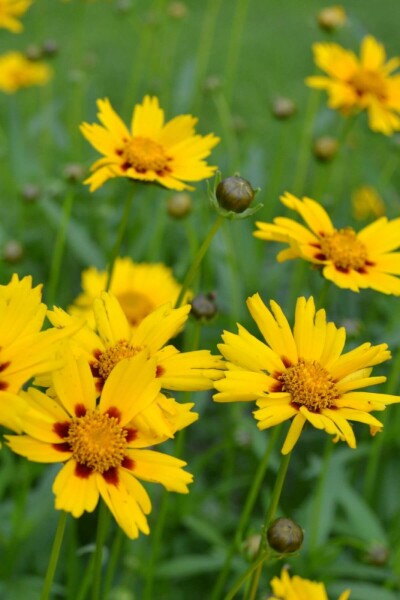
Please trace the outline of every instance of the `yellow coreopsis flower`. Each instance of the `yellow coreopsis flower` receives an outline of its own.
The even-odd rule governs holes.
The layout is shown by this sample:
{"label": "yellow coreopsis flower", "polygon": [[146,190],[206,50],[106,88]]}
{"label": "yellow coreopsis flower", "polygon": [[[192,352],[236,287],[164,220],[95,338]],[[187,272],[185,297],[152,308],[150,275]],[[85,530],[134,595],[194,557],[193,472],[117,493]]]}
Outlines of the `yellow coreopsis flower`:
{"label": "yellow coreopsis flower", "polygon": [[157,97],[145,96],[142,104],[135,105],[130,130],[124,123],[114,110],[107,98],[97,102],[99,110],[98,117],[103,125],[83,123],[80,128],[84,136],[104,157],[95,162],[90,169],[94,172],[86,181],[90,186],[90,190],[94,191],[103,185],[109,178],[124,177],[143,182],[158,184],[166,188],[177,190],[195,189],[184,182],[198,181],[212,176],[217,167],[207,165],[204,159],[210,154],[211,150],[220,140],[212,134],[204,136],[195,134],[194,127],[198,120],[190,115],[181,115],[164,124],[164,112],[160,107]]}
{"label": "yellow coreopsis flower", "polygon": [[46,305],[41,302],[41,286],[32,287],[32,279],[29,275],[21,280],[14,274],[9,284],[0,286],[0,424],[15,430],[19,430],[19,425],[18,409],[20,401],[17,395],[23,386],[34,376],[51,371],[60,366],[60,361],[55,359],[56,344],[60,337],[60,332],[54,329],[41,332],[46,313]]}
{"label": "yellow coreopsis flower", "polygon": [[254,236],[264,240],[288,243],[289,248],[282,250],[276,258],[279,262],[300,257],[321,268],[323,276],[341,288],[345,288],[357,292],[362,288],[370,288],[386,294],[400,295],[400,280],[397,276],[400,272],[400,252],[392,252],[400,247],[400,218],[389,221],[386,217],[381,217],[357,233],[350,227],[336,229],[322,206],[310,198],[299,199],[287,192],[281,199],[282,203],[299,214],[305,222],[308,228],[291,219],[282,217],[275,218],[273,224],[261,222],[256,223],[258,230],[254,232]]}
{"label": "yellow coreopsis flower", "polygon": [[23,88],[29,87],[37,85],[42,85],[48,82],[52,75],[52,71],[49,66],[42,62],[38,61],[31,61],[27,59],[25,55],[19,52],[9,52],[0,56],[0,90],[6,93],[12,94]]}
{"label": "yellow coreopsis flower", "polygon": [[[328,598],[325,587],[323,583],[311,581],[297,576],[290,577],[286,569],[283,567],[280,578],[275,576],[271,581],[271,585],[273,594],[268,600],[328,600]],[[348,590],[341,594],[338,600],[347,600],[350,596],[350,591]]]}
{"label": "yellow coreopsis flower", "polygon": [[[70,340],[76,357],[84,356],[91,368],[97,390],[100,391],[115,367],[119,362],[143,352],[149,357],[154,357],[157,365],[157,377],[163,389],[177,391],[191,391],[212,389],[214,380],[222,377],[224,364],[220,357],[214,356],[207,350],[181,352],[172,345],[166,345],[169,339],[181,331],[188,317],[190,304],[174,310],[169,303],[159,307],[144,318],[136,329],[132,329],[117,299],[112,294],[103,292],[101,298],[95,299],[93,307],[96,326],[95,331],[87,325],[78,330]],[[197,415],[190,412],[193,403],[179,404],[172,399],[162,397],[157,404],[147,408],[142,414],[149,431],[157,435],[172,437],[176,430],[176,421],[188,424],[196,419]],[[57,308],[49,314],[49,319],[56,327],[63,328],[81,322],[77,318],[69,315],[61,309]]]}
{"label": "yellow coreopsis flower", "polygon": [[[131,326],[135,327],[151,312],[156,308],[168,302],[174,305],[179,295],[181,287],[173,276],[171,269],[160,263],[135,263],[128,257],[116,259],[111,280],[110,290],[117,298]],[[73,315],[85,317],[94,327],[93,306],[94,301],[106,289],[107,272],[97,270],[94,266],[82,272],[82,284],[83,292],[75,300],[69,311]]]}
{"label": "yellow coreopsis flower", "polygon": [[136,538],[140,532],[150,533],[145,515],[151,511],[151,503],[148,495],[139,480],[161,483],[167,490],[186,494],[193,477],[182,469],[187,464],[181,460],[147,448],[162,440],[149,436],[141,429],[139,416],[142,411],[156,402],[160,392],[160,381],[155,377],[156,361],[141,353],[118,364],[108,378],[98,401],[93,378],[87,361],[83,358],[79,362],[64,349],[65,366],[53,375],[53,398],[32,388],[22,396],[26,404],[22,425],[25,435],[5,436],[13,451],[33,461],[45,463],[66,463],[55,478],[53,486],[56,509],[67,511],[75,517],[94,510],[101,496],[119,525],[130,538]]}
{"label": "yellow coreopsis flower", "polygon": [[327,90],[328,96],[328,107],[339,110],[345,115],[364,110],[368,112],[369,127],[374,131],[389,135],[400,129],[400,74],[392,74],[400,65],[400,58],[396,57],[386,61],[386,55],[384,47],[373,36],[366,36],[361,43],[360,59],[351,51],[343,48],[339,45],[334,43],[318,43],[313,46],[315,61],[318,67],[325,72],[328,76],[314,76],[306,78],[306,82],[310,87]]}
{"label": "yellow coreopsis flower", "polygon": [[381,430],[384,425],[369,413],[374,410],[383,410],[387,404],[400,402],[400,397],[370,392],[356,391],[386,381],[384,376],[370,377],[372,367],[389,359],[390,354],[385,343],[376,346],[366,343],[342,355],[346,337],[345,329],[327,321],[324,309],[316,311],[313,298],[297,300],[294,326],[292,331],[279,305],[271,300],[271,312],[256,293],[247,300],[247,306],[264,339],[259,340],[240,325],[238,335],[225,331],[219,349],[229,363],[223,379],[214,383],[219,392],[213,398],[218,402],[255,401],[258,407],[254,414],[258,422],[259,429],[263,430],[293,418],[291,425],[282,449],[283,454],[289,453],[297,442],[304,426],[307,422],[316,428],[324,430],[338,440],[346,441],[351,448],[356,448],[355,436],[349,420],[369,424],[372,435]]}
{"label": "yellow coreopsis flower", "polygon": [[5,28],[14,33],[18,33],[22,31],[23,27],[21,23],[18,19],[20,17],[25,13],[32,3],[32,0],[0,0],[0,27]]}

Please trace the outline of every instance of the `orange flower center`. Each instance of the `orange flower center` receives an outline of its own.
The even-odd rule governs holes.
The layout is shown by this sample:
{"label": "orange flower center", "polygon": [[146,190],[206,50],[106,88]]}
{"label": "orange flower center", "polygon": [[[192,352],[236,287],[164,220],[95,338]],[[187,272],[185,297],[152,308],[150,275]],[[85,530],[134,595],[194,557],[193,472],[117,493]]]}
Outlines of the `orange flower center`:
{"label": "orange flower center", "polygon": [[142,294],[130,291],[121,293],[117,296],[123,310],[129,322],[133,326],[137,326],[154,308],[146,296]]}
{"label": "orange flower center", "polygon": [[146,173],[147,171],[162,172],[167,168],[169,160],[162,146],[153,140],[138,136],[140,137],[134,137],[127,140],[121,154],[124,164],[133,168],[140,173]]}
{"label": "orange flower center", "polygon": [[96,411],[88,411],[84,416],[73,419],[69,427],[68,434],[65,440],[70,445],[74,459],[80,464],[100,473],[107,471],[111,468],[120,466],[125,456],[127,444],[126,440],[127,432],[119,424],[117,419],[106,414],[101,414]]}
{"label": "orange flower center", "polygon": [[133,346],[125,340],[121,340],[114,345],[103,352],[98,356],[97,363],[93,366],[98,369],[99,375],[105,380],[106,380],[117,363],[126,358],[134,357],[142,348]]}
{"label": "orange flower center", "polygon": [[382,98],[386,95],[386,87],[385,80],[379,72],[362,69],[359,69],[353,77],[351,82],[355,89],[358,95],[363,96],[369,94]]}
{"label": "orange flower center", "polygon": [[300,358],[298,363],[288,368],[280,375],[279,379],[282,383],[282,391],[290,393],[293,403],[306,406],[310,410],[315,412],[321,409],[331,407],[336,399],[340,397],[340,392],[336,387],[334,379],[325,368],[320,365],[317,361],[307,361]]}
{"label": "orange flower center", "polygon": [[355,231],[351,228],[336,230],[334,233],[326,235],[320,239],[320,245],[323,254],[335,264],[335,266],[345,270],[350,269],[358,270],[363,268],[368,259],[367,250],[365,246],[357,237]]}

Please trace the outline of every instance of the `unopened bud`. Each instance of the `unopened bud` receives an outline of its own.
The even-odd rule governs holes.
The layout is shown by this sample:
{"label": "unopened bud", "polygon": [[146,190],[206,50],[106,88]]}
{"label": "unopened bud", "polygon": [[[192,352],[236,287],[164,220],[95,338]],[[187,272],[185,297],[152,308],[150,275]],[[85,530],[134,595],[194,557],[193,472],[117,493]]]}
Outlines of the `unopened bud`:
{"label": "unopened bud", "polygon": [[378,566],[382,566],[386,564],[389,559],[389,551],[387,547],[381,544],[378,543],[371,545],[367,552],[366,559],[368,563]]}
{"label": "unopened bud", "polygon": [[41,59],[43,55],[43,53],[42,48],[36,44],[30,44],[26,49],[25,51],[25,55],[28,60],[33,61],[37,61]]}
{"label": "unopened bud", "polygon": [[260,534],[253,534],[245,540],[242,546],[244,552],[246,557],[249,561],[253,561],[257,556],[260,548],[261,540],[262,539]]}
{"label": "unopened bud", "polygon": [[250,183],[242,177],[236,176],[232,176],[221,181],[216,188],[216,197],[220,206],[227,210],[237,213],[241,213],[249,207],[254,197],[255,193]]}
{"label": "unopened bud", "polygon": [[328,136],[324,136],[316,139],[314,143],[313,150],[315,157],[321,161],[326,162],[332,160],[335,156],[339,147],[337,139]]}
{"label": "unopened bud", "polygon": [[293,553],[301,547],[303,540],[303,531],[299,525],[292,520],[287,518],[278,518],[270,525],[267,531],[267,539],[270,547],[281,554]]}
{"label": "unopened bud", "polygon": [[188,9],[186,4],[182,2],[176,1],[174,1],[169,4],[167,9],[168,11],[169,16],[176,19],[182,19],[186,17],[188,13]]}
{"label": "unopened bud", "polygon": [[167,211],[170,216],[176,219],[181,219],[187,216],[191,212],[192,208],[192,199],[189,193],[184,192],[178,193],[173,194],[168,200],[167,205]]}
{"label": "unopened bud", "polygon": [[327,7],[321,10],[317,15],[317,21],[320,27],[328,31],[331,31],[339,27],[343,26],[346,21],[346,12],[342,6],[337,5],[335,6]]}
{"label": "unopened bud", "polygon": [[51,58],[58,54],[59,50],[59,46],[56,40],[52,39],[48,39],[43,42],[42,47],[42,51],[43,55],[49,58]]}
{"label": "unopened bud", "polygon": [[217,313],[217,308],[215,300],[216,296],[214,292],[210,292],[206,294],[199,294],[192,299],[191,306],[191,313],[197,320],[208,321],[212,319]]}
{"label": "unopened bud", "polygon": [[272,108],[273,115],[278,119],[284,120],[289,118],[294,115],[297,109],[294,101],[289,98],[285,97],[278,97],[273,101]]}
{"label": "unopened bud", "polygon": [[71,183],[75,183],[80,182],[84,178],[85,174],[85,169],[82,164],[76,163],[72,163],[65,166],[63,174],[65,179]]}
{"label": "unopened bud", "polygon": [[35,184],[26,184],[21,190],[21,194],[22,198],[25,202],[30,203],[35,201],[39,198],[40,192],[39,187]]}
{"label": "unopened bud", "polygon": [[5,261],[12,264],[20,262],[23,257],[24,253],[22,245],[16,240],[10,240],[4,245],[3,252],[3,257]]}

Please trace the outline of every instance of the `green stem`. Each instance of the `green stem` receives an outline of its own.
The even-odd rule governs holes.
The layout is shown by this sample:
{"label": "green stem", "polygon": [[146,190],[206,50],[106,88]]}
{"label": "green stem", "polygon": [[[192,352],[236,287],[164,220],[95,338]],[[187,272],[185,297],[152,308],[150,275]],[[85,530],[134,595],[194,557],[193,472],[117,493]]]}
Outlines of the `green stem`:
{"label": "green stem", "polygon": [[309,160],[311,155],[311,143],[312,139],[315,115],[317,111],[319,102],[319,92],[311,91],[309,95],[300,146],[298,153],[298,157],[294,180],[292,188],[294,194],[300,197],[303,193],[307,176]]}
{"label": "green stem", "polygon": [[69,222],[71,216],[74,199],[74,193],[72,189],[70,189],[65,198],[63,205],[61,220],[57,235],[51,264],[50,273],[47,289],[47,303],[51,309],[55,301],[61,268],[62,260],[65,246],[66,234]]}
{"label": "green stem", "polygon": [[248,11],[249,0],[237,0],[232,25],[230,29],[229,42],[227,54],[227,60],[225,72],[226,95],[227,99],[230,99],[232,95],[234,78],[236,70],[246,17],[247,9]]}
{"label": "green stem", "polygon": [[101,575],[102,569],[103,549],[109,522],[109,515],[107,507],[104,502],[100,502],[98,517],[96,541],[96,547],[94,556],[93,569],[92,592],[92,600],[99,600],[101,588]]}
{"label": "green stem", "polygon": [[243,574],[235,583],[227,594],[224,598],[224,600],[232,600],[238,591],[242,586],[245,582],[253,573],[263,562],[268,555],[270,551],[266,551],[260,555],[256,560]]}
{"label": "green stem", "polygon": [[109,592],[111,588],[119,556],[120,556],[126,538],[124,532],[119,527],[116,533],[114,539],[111,549],[109,561],[104,580],[103,593],[103,598],[106,600],[109,598]]}
{"label": "green stem", "polygon": [[[364,484],[364,496],[368,502],[372,501],[376,486],[375,485],[379,467],[381,464],[381,456],[385,440],[387,427],[384,427],[382,432],[373,440],[372,451],[367,465]],[[400,369],[400,349],[399,349],[391,367],[386,386],[385,393],[389,394],[393,394],[398,384]],[[385,414],[382,422],[386,422],[387,418]]]}
{"label": "green stem", "polygon": [[239,150],[237,138],[233,126],[233,122],[230,107],[226,97],[221,89],[217,89],[213,95],[213,99],[216,107],[218,116],[220,121],[223,134],[223,138],[226,145],[230,167],[233,172],[237,171],[239,164]]}
{"label": "green stem", "polygon": [[116,258],[118,257],[130,214],[131,207],[133,199],[133,195],[129,195],[126,199],[123,212],[117,233],[116,239],[114,245],[112,249],[108,266],[106,288],[107,292],[110,288],[114,267]]}
{"label": "green stem", "polygon": [[180,293],[176,302],[175,307],[176,308],[180,307],[185,296],[209,247],[212,240],[222,223],[224,219],[222,216],[218,216],[213,226],[210,230],[202,244],[197,252],[192,264],[187,272],[182,285]]}
{"label": "green stem", "polygon": [[248,522],[259,492],[260,487],[264,478],[268,465],[270,457],[280,430],[280,427],[275,427],[267,445],[266,450],[259,464],[246,499],[232,543],[230,547],[224,564],[213,589],[210,596],[210,600],[217,600],[220,596],[221,591],[228,575],[230,566],[234,555],[241,543],[243,534]]}
{"label": "green stem", "polygon": [[57,565],[61,547],[64,534],[67,517],[67,512],[61,511],[55,535],[50,558],[42,591],[40,598],[40,600],[49,600],[51,589]]}
{"label": "green stem", "polygon": [[[275,515],[279,502],[289,463],[291,455],[291,452],[285,455],[282,455],[281,462],[273,490],[271,500],[263,528],[263,539],[260,546],[260,552],[262,552],[263,546],[266,542],[265,540],[266,532]],[[263,561],[259,561],[257,567],[254,571],[248,595],[247,595],[246,600],[254,600],[257,592],[262,569]],[[266,552],[264,558],[269,554]]]}
{"label": "green stem", "polygon": [[153,592],[154,576],[155,565],[159,556],[162,538],[168,510],[170,497],[167,492],[163,492],[162,500],[161,501],[153,534],[153,543],[151,556],[148,565],[146,576],[146,583],[143,598],[146,600],[153,600],[154,598]]}

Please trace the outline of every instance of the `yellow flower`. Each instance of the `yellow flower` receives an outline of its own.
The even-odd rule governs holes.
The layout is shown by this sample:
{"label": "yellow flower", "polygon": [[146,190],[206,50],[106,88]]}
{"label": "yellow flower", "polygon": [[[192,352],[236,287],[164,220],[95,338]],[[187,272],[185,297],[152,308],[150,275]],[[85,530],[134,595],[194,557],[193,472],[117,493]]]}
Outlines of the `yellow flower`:
{"label": "yellow flower", "polygon": [[247,300],[247,306],[264,339],[260,341],[240,325],[238,334],[223,332],[223,344],[219,344],[219,350],[229,362],[225,377],[214,384],[219,392],[213,397],[217,402],[256,401],[258,408],[254,413],[259,429],[263,430],[293,418],[291,425],[282,449],[283,454],[290,452],[296,443],[306,422],[335,436],[335,441],[346,441],[351,448],[356,448],[356,440],[349,420],[369,424],[373,434],[381,430],[384,425],[369,413],[374,410],[384,410],[386,405],[400,401],[400,397],[356,390],[384,382],[386,378],[382,376],[370,377],[372,367],[389,359],[390,354],[385,343],[376,346],[366,343],[342,355],[346,334],[344,327],[338,328],[331,322],[327,322],[324,309],[316,311],[313,298],[297,300],[293,331],[278,304],[271,300],[271,312],[264,304],[259,295],[255,294]]}
{"label": "yellow flower", "polygon": [[400,253],[392,251],[400,247],[400,218],[390,221],[385,217],[381,217],[357,233],[351,227],[335,229],[328,215],[321,205],[309,198],[299,199],[287,192],[281,199],[284,205],[300,214],[309,229],[291,219],[280,217],[274,219],[274,224],[259,222],[255,223],[260,230],[254,232],[254,236],[263,240],[283,242],[289,244],[289,248],[282,250],[277,257],[278,262],[300,257],[312,263],[322,269],[323,276],[341,288],[345,288],[357,292],[362,288],[370,288],[386,294],[400,295],[400,280],[397,276],[400,272]]}
{"label": "yellow flower", "polygon": [[[20,401],[17,395],[24,384],[30,380],[33,376],[48,372],[60,366],[59,361],[55,359],[55,344],[60,338],[60,332],[53,328],[41,333],[42,327],[46,313],[46,306],[41,301],[41,286],[32,288],[32,278],[28,276],[20,280],[17,275],[13,275],[9,285],[0,285],[0,424],[14,430],[19,430],[20,426],[18,415]],[[72,330],[65,330],[66,335]]]}
{"label": "yellow flower", "polygon": [[[165,304],[152,312],[143,319],[136,329],[132,329],[118,301],[112,294],[104,292],[94,302],[93,308],[96,325],[96,332],[87,325],[79,329],[70,340],[76,357],[84,356],[91,368],[97,390],[100,391],[115,367],[119,362],[143,352],[149,357],[154,357],[157,365],[157,377],[163,389],[178,391],[191,391],[212,389],[214,380],[222,376],[223,361],[206,350],[181,352],[171,345],[166,345],[169,339],[180,332],[188,317],[190,304],[173,310],[170,304]],[[177,419],[185,426],[195,420],[198,416],[188,411],[193,407],[193,403],[180,404],[169,399],[148,408],[142,414],[149,431],[157,435],[172,437],[176,430]],[[61,309],[57,308],[48,314],[50,321],[58,328],[69,327],[81,321],[77,318],[69,315]],[[40,384],[49,385],[44,380]]]}
{"label": "yellow flower", "polygon": [[374,187],[368,185],[364,185],[357,188],[352,195],[352,200],[353,214],[356,219],[360,220],[368,218],[371,215],[375,217],[379,217],[385,215],[385,207],[383,199]]}
{"label": "yellow flower", "polygon": [[306,79],[307,85],[314,88],[328,90],[328,107],[341,111],[345,116],[365,109],[368,113],[369,125],[372,130],[389,135],[400,128],[400,74],[392,75],[393,71],[400,66],[400,58],[393,58],[386,62],[386,55],[384,47],[371,36],[366,36],[361,43],[360,59],[352,52],[334,43],[316,43],[313,47],[315,61],[317,65],[328,76],[313,76]]}
{"label": "yellow flower", "polygon": [[86,181],[90,186],[90,191],[94,191],[103,185],[108,179],[116,177],[127,177],[131,179],[149,183],[155,183],[167,188],[176,190],[195,189],[183,182],[190,181],[198,181],[212,176],[217,168],[208,165],[204,159],[210,154],[211,150],[220,140],[212,134],[204,136],[195,134],[194,127],[198,120],[190,115],[181,115],[164,124],[164,112],[160,107],[157,97],[146,96],[141,104],[135,105],[130,131],[113,109],[108,99],[98,100],[97,104],[99,109],[98,117],[103,125],[82,123],[81,130],[84,136],[104,157],[95,162],[90,169],[94,172]]}
{"label": "yellow flower", "polygon": [[[131,326],[136,327],[142,320],[146,316],[156,308],[168,302],[174,304],[180,292],[180,286],[174,278],[171,270],[162,263],[135,263],[128,257],[116,259],[113,272],[110,290],[117,298]],[[106,271],[98,271],[94,266],[82,272],[82,287],[84,291],[75,300],[73,305],[69,309],[70,314],[83,317],[89,320],[90,324],[95,326],[93,314],[93,302],[106,288],[107,275]]]}
{"label": "yellow flower", "polygon": [[94,383],[89,366],[83,357],[79,362],[67,353],[65,366],[53,375],[54,398],[32,388],[23,395],[27,405],[23,421],[23,430],[26,435],[5,436],[13,451],[33,461],[47,463],[66,463],[55,478],[53,486],[56,509],[67,511],[77,518],[85,511],[94,511],[101,495],[119,525],[130,538],[136,538],[140,532],[150,533],[145,515],[151,511],[151,502],[139,479],[160,483],[168,490],[183,493],[188,493],[187,485],[192,481],[192,476],[181,468],[187,463],[172,457],[146,448],[159,441],[147,436],[139,427],[136,417],[148,406],[155,403],[160,391],[160,381],[155,378],[156,364],[142,353],[118,364],[106,382],[98,403]]}
{"label": "yellow flower", "polygon": [[38,61],[31,61],[26,58],[25,55],[19,52],[9,52],[0,56],[0,90],[6,93],[12,94],[22,88],[29,87],[36,85],[42,85],[48,82],[52,74],[51,69],[45,63]]}
{"label": "yellow flower", "polygon": [[[268,600],[328,600],[328,598],[324,584],[319,582],[315,582],[296,576],[290,577],[286,569],[283,567],[280,578],[276,577],[272,578],[271,585],[274,595]],[[338,600],[348,600],[351,591],[347,590],[341,594]]]}
{"label": "yellow flower", "polygon": [[22,31],[23,27],[18,18],[25,13],[32,3],[32,0],[0,0],[0,27],[5,28],[14,33],[18,33]]}

